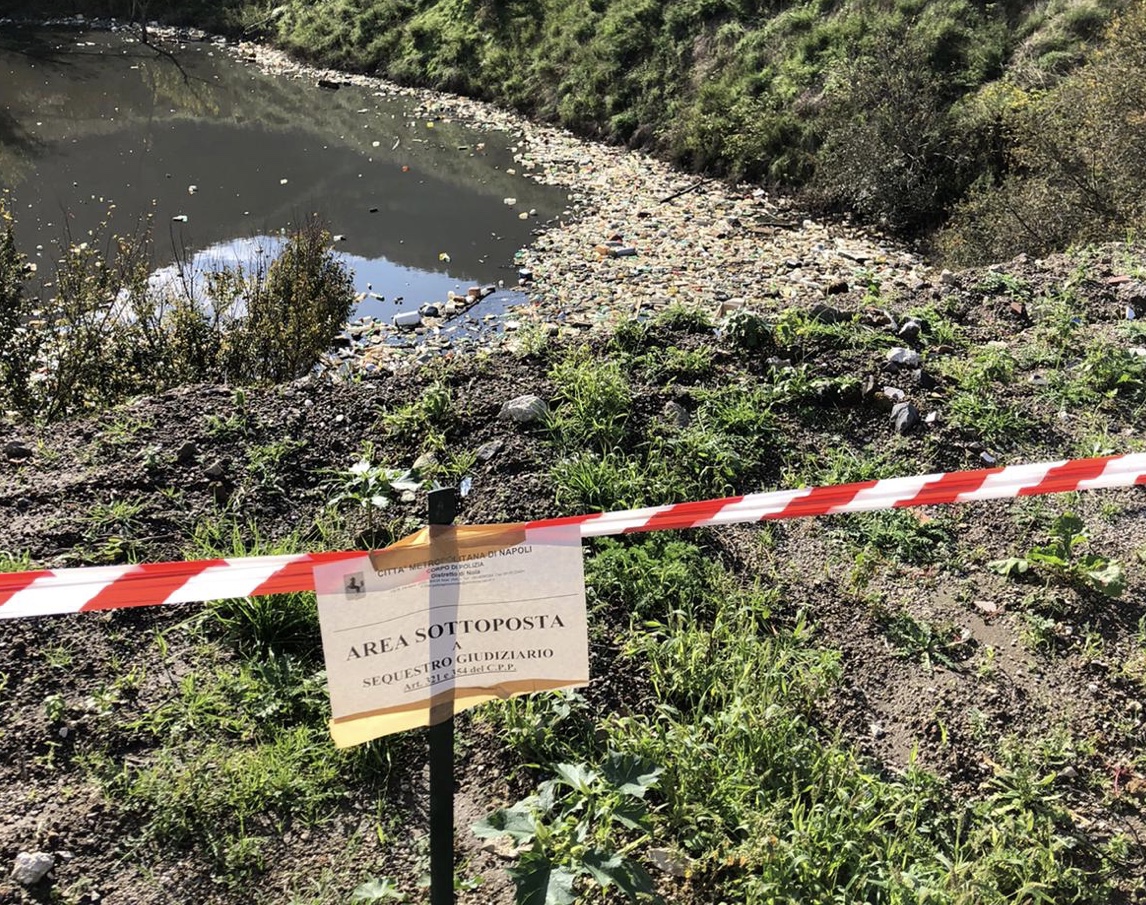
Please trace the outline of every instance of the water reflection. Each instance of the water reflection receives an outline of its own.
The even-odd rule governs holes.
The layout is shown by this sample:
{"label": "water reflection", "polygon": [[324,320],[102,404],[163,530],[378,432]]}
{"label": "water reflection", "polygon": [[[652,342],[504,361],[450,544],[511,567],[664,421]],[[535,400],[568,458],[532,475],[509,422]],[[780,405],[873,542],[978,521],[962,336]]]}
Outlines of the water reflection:
{"label": "water reflection", "polygon": [[0,183],[12,190],[20,245],[46,269],[68,237],[78,242],[110,215],[111,230],[131,231],[149,214],[154,228],[157,267],[182,259],[202,271],[210,260],[238,258],[257,245],[273,246],[279,231],[317,211],[341,240],[336,247],[355,271],[357,291],[366,294],[364,312],[386,317],[396,296],[416,304],[445,298],[448,291],[505,278],[515,250],[528,242],[533,228],[560,209],[565,194],[510,173],[509,136],[466,130],[455,124],[411,119],[404,102],[351,86],[332,93],[304,80],[267,75],[233,58],[226,49],[203,43],[172,47],[171,59],[118,34],[9,29],[0,36]]}
{"label": "water reflection", "polygon": [[[474,281],[464,276],[454,276],[449,271],[439,272],[404,266],[383,257],[369,257],[336,251],[339,259],[354,272],[360,300],[356,310],[356,316],[368,316],[387,321],[397,312],[414,310],[427,302],[444,301],[450,292],[463,296]],[[150,282],[156,289],[169,289],[201,299],[206,297],[208,280],[211,273],[227,268],[243,267],[247,271],[270,262],[286,242],[280,235],[260,235],[226,241],[196,252],[190,259],[156,269]],[[502,304],[520,302],[520,294],[501,295]]]}

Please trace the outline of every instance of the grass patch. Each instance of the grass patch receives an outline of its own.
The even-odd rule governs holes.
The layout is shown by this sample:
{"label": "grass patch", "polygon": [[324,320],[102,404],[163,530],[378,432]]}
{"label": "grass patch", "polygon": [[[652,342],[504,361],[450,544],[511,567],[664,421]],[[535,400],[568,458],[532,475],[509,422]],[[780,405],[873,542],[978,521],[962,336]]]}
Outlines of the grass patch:
{"label": "grass patch", "polygon": [[593,360],[586,350],[567,357],[551,370],[549,376],[554,386],[554,408],[547,425],[555,442],[565,450],[588,448],[608,457],[625,437],[632,406],[632,391],[621,367],[617,362]]}
{"label": "grass patch", "polygon": [[249,879],[264,868],[264,848],[292,825],[317,825],[337,811],[349,787],[386,778],[377,768],[388,760],[382,742],[371,743],[370,750],[339,754],[330,743],[326,723],[329,713],[323,675],[299,660],[274,656],[251,662],[206,664],[180,679],[174,696],[136,721],[131,729],[157,746],[145,757],[123,762],[100,753],[90,757],[89,766],[111,796],[142,825],[134,845],[204,849],[229,884]]}
{"label": "grass patch", "polygon": [[383,414],[379,424],[390,438],[408,442],[410,438],[417,438],[420,448],[437,450],[445,446],[446,433],[455,421],[454,399],[449,387],[443,381],[435,381],[422,392],[418,399]]}
{"label": "grass patch", "polygon": [[[315,596],[311,591],[211,601],[204,605],[194,618],[202,627],[213,627],[243,655],[256,656],[288,655],[316,659],[320,657],[318,623]],[[200,522],[195,529],[189,559],[284,555],[297,553],[307,548],[298,533],[278,540],[264,539],[254,523],[240,524],[237,520],[223,518]]]}
{"label": "grass patch", "polygon": [[956,542],[956,533],[949,517],[942,515],[936,517],[926,516],[917,510],[898,509],[828,517],[825,522],[832,526],[833,533],[844,539],[853,547],[862,550],[874,550],[897,561],[914,565],[949,561]]}

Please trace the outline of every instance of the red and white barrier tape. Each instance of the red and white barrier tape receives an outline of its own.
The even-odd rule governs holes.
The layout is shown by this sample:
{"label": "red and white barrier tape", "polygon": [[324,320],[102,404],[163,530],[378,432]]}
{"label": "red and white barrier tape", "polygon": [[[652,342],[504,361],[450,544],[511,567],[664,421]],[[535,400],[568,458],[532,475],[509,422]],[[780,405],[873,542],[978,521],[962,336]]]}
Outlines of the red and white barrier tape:
{"label": "red and white barrier tape", "polygon": [[[529,522],[526,528],[579,524],[582,537],[589,537],[918,506],[947,504],[1146,484],[1146,452],[1126,455],[936,474],[776,492]],[[363,556],[361,551],[337,552],[0,573],[0,619],[48,615],[313,590],[312,568],[317,564]]]}

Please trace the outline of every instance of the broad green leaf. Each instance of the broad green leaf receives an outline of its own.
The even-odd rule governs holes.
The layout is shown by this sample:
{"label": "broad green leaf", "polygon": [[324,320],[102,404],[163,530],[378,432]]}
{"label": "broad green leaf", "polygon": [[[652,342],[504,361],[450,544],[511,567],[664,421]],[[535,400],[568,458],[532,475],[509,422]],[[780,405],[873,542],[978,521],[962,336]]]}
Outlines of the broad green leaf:
{"label": "broad green leaf", "polygon": [[647,790],[655,788],[663,771],[661,767],[648,760],[635,755],[612,752],[607,759],[603,769],[603,774],[606,780],[617,788],[622,793],[636,797],[643,798]]}
{"label": "broad green leaf", "polygon": [[526,810],[515,807],[496,810],[483,819],[473,824],[470,830],[480,838],[489,838],[507,835],[518,841],[531,840],[536,834],[537,828],[533,815]]}
{"label": "broad green leaf", "polygon": [[588,873],[602,886],[608,886],[615,883],[614,874],[618,873],[624,858],[618,854],[607,856],[601,851],[590,851],[585,855],[583,863]]}
{"label": "broad green leaf", "polygon": [[556,803],[557,793],[557,782],[553,780],[547,780],[539,784],[536,794],[526,799],[537,813],[547,815],[552,812]]}
{"label": "broad green leaf", "polygon": [[1108,562],[1094,563],[1085,573],[1087,581],[1103,594],[1111,598],[1119,598],[1126,589],[1126,581],[1123,567],[1119,561],[1113,560]]}
{"label": "broad green leaf", "polygon": [[598,779],[598,774],[585,764],[557,764],[554,769],[559,779],[576,790],[585,793],[591,792],[593,783]]}
{"label": "broad green leaf", "polygon": [[654,896],[654,888],[651,876],[638,864],[630,859],[615,854],[610,856],[598,851],[591,851],[584,857],[584,867],[602,886],[615,885],[631,900],[636,900],[640,895]]}
{"label": "broad green leaf", "polygon": [[555,865],[545,856],[533,852],[523,855],[518,865],[506,870],[516,885],[516,905],[573,905],[575,898],[573,892],[574,874],[563,868]]}
{"label": "broad green leaf", "polygon": [[1061,538],[1064,544],[1069,547],[1078,542],[1076,538],[1085,539],[1085,526],[1081,519],[1072,512],[1066,512],[1056,518],[1052,525],[1051,531],[1052,535]]}
{"label": "broad green leaf", "polygon": [[644,828],[643,822],[647,814],[645,806],[642,802],[633,798],[619,800],[612,814],[612,818],[623,825],[631,829],[640,829]]}
{"label": "broad green leaf", "polygon": [[1066,568],[1069,564],[1068,559],[1062,555],[1062,548],[1053,545],[1051,546],[1045,546],[1033,547],[1027,554],[1027,559],[1032,562],[1041,563],[1058,568]]}
{"label": "broad green leaf", "polygon": [[1029,568],[1029,562],[1024,558],[1010,558],[991,561],[987,564],[987,568],[996,573],[1006,577],[1012,577],[1016,575],[1023,574],[1027,572]]}
{"label": "broad green leaf", "polygon": [[352,893],[350,899],[350,903],[375,903],[383,901],[391,901],[404,902],[407,898],[405,894],[395,886],[389,878],[373,879],[359,885]]}

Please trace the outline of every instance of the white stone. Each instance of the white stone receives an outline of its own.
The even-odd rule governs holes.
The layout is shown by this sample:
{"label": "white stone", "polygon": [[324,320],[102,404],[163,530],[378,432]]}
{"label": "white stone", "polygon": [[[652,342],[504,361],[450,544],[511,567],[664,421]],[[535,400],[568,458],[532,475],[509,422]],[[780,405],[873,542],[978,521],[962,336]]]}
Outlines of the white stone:
{"label": "white stone", "polygon": [[43,852],[30,853],[22,852],[16,856],[12,877],[15,882],[25,886],[31,886],[41,881],[53,867],[56,859],[50,854]]}
{"label": "white stone", "polygon": [[891,364],[903,367],[914,368],[919,366],[921,361],[919,353],[907,348],[897,347],[889,350],[887,354],[887,362]]}
{"label": "white stone", "polygon": [[515,398],[504,403],[499,413],[499,419],[512,421],[523,424],[530,423],[544,418],[548,411],[548,407],[545,401],[536,395],[526,394]]}

